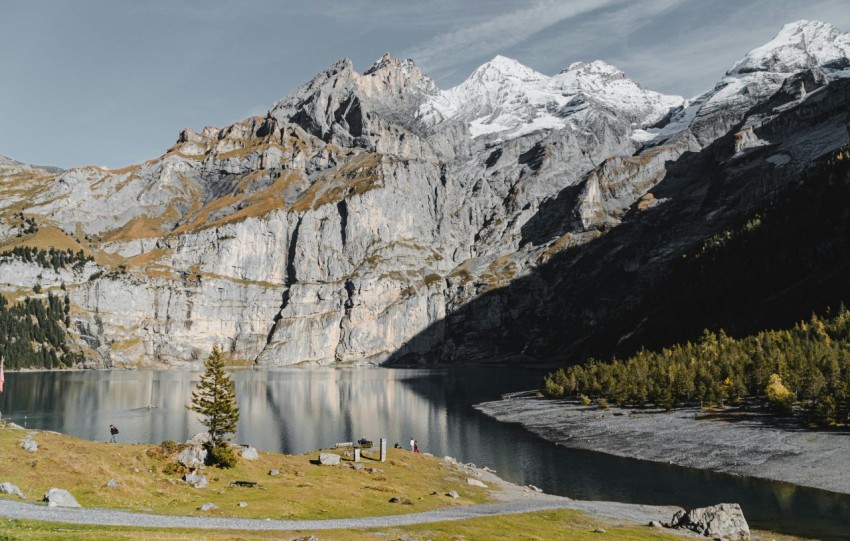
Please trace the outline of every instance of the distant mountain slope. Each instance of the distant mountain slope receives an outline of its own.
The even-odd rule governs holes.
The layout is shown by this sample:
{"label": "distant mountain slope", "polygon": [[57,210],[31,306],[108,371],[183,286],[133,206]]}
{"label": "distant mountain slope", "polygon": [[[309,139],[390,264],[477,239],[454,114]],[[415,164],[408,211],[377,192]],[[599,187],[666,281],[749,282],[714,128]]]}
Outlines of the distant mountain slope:
{"label": "distant mountain slope", "polygon": [[216,342],[238,359],[261,364],[458,360],[520,354],[544,358],[606,346],[595,339],[618,328],[628,335],[627,314],[643,304],[649,291],[673,272],[672,263],[714,234],[732,228],[800,182],[823,158],[848,143],[846,110],[847,35],[824,23],[802,21],[785,26],[775,40],[740,60],[712,90],[690,102],[641,88],[616,68],[600,61],[574,64],[551,78],[501,56],[482,66],[456,88],[442,91],[411,62],[384,56],[361,75],[347,59],[339,61],[272,106],[268,113],[221,128],[183,131],[166,155],[116,172],[90,167],[61,172],[0,168],[0,248],[22,244],[82,249],[96,262],[63,274],[20,262],[0,263],[0,288],[11,298],[21,298],[37,282],[50,289],[65,281],[71,300],[71,335],[103,363],[179,363],[201,360]]}

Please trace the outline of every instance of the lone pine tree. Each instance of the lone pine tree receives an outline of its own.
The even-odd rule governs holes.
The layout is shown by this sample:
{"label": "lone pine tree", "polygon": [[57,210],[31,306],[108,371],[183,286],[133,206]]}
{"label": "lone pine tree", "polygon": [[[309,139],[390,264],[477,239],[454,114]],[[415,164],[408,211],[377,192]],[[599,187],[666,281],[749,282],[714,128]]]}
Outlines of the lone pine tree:
{"label": "lone pine tree", "polygon": [[225,370],[224,360],[220,347],[216,345],[204,363],[205,371],[192,394],[192,399],[187,408],[201,415],[201,422],[207,427],[210,438],[210,450],[213,457],[217,456],[217,449],[228,447],[224,443],[230,440],[236,432],[239,418],[239,413],[233,381]]}

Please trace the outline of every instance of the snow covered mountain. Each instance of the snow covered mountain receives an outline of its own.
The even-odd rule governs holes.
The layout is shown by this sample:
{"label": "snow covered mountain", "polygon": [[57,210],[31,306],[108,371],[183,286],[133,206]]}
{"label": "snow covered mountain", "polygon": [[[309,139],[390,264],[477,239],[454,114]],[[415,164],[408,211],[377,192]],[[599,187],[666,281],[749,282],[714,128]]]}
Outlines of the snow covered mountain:
{"label": "snow covered mountain", "polygon": [[[13,299],[31,295],[35,284],[48,291],[64,283],[72,300],[70,334],[81,349],[104,364],[180,364],[203,359],[217,342],[236,359],[261,364],[459,360],[505,355],[541,356],[549,353],[554,336],[565,344],[581,343],[649,291],[644,281],[664,277],[675,260],[800,179],[813,165],[850,142],[847,127],[848,35],[824,23],[802,21],[786,26],[772,42],[747,54],[709,91],[690,102],[644,89],[606,62],[576,63],[550,77],[502,56],[480,66],[459,86],[442,91],[411,61],[384,56],[362,74],[346,58],[334,64],[259,115],[222,128],[186,129],[165,155],[118,171],[91,167],[63,171],[33,168],[4,159],[0,167],[0,251],[22,245],[83,250],[97,261],[78,268],[43,268],[32,262],[0,258],[0,289]],[[642,236],[630,232],[662,221],[667,227]]]}
{"label": "snow covered mountain", "polygon": [[623,117],[638,128],[656,123],[673,108],[682,105],[683,99],[677,96],[669,96],[646,90],[627,78],[621,70],[602,61],[587,63],[576,62],[553,77],[545,76],[509,58],[499,56],[479,67],[460,85],[432,96],[421,106],[418,115],[429,127],[442,122],[459,121],[468,123],[472,138],[494,135],[506,140],[538,131],[568,128],[579,131],[590,110],[606,110],[611,114]]}

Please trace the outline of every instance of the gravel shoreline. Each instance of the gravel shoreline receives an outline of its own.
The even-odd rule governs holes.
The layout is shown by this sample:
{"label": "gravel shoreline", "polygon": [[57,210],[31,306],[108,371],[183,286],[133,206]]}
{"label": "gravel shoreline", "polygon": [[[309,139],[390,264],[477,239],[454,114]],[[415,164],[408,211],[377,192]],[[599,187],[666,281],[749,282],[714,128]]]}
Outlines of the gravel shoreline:
{"label": "gravel shoreline", "polygon": [[850,494],[850,434],[837,432],[809,430],[764,414],[732,411],[707,413],[693,407],[666,412],[649,409],[614,408],[604,411],[595,406],[583,406],[571,401],[535,398],[526,394],[508,395],[501,400],[475,405],[476,409],[502,422],[519,423],[530,431],[550,441],[566,446],[625,457],[787,482],[803,486]]}

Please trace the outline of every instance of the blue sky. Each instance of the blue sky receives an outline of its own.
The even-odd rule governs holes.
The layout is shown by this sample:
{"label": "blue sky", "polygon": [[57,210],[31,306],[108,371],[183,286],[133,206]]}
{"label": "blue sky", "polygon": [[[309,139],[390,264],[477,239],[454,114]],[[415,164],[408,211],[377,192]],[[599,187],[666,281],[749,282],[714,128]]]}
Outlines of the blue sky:
{"label": "blue sky", "polygon": [[844,0],[787,1],[783,0],[522,0],[418,0],[278,1],[156,0],[119,2],[112,0],[7,0],[0,5],[0,154],[31,163],[69,167],[93,164],[117,168],[163,154],[184,127],[222,126],[266,111],[271,104],[336,60],[347,55],[361,72],[386,51],[403,58],[411,57],[444,89],[461,82],[475,67],[501,53],[545,73],[553,74],[573,62],[603,59],[617,66],[645,87],[689,97],[711,88],[726,70],[749,50],[770,40],[784,23],[804,18],[824,20],[850,31],[850,10]]}

